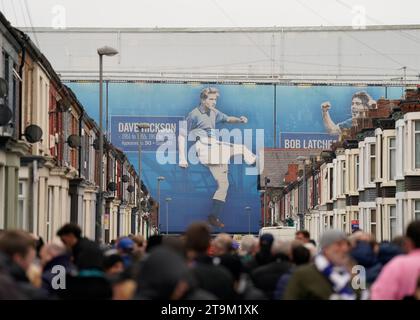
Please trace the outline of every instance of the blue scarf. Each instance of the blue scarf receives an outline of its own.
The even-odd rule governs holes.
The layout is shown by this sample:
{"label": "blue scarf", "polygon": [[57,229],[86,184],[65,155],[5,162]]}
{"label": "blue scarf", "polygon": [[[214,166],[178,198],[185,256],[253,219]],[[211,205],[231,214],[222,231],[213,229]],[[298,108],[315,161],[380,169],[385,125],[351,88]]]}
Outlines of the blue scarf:
{"label": "blue scarf", "polygon": [[349,272],[343,267],[334,266],[330,263],[326,257],[320,254],[315,257],[314,262],[317,269],[319,271],[328,279],[333,286],[334,294],[330,296],[330,300],[355,300],[356,296],[350,285],[351,276]]}

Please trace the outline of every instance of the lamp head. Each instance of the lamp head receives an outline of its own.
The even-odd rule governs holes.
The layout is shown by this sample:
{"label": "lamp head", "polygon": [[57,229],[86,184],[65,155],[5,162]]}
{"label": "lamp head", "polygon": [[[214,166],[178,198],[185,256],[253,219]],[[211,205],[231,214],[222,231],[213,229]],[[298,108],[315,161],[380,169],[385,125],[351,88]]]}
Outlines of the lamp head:
{"label": "lamp head", "polygon": [[118,52],[117,50],[113,48],[108,46],[103,46],[105,47],[98,48],[97,51],[99,55],[113,56],[117,54],[118,54]]}

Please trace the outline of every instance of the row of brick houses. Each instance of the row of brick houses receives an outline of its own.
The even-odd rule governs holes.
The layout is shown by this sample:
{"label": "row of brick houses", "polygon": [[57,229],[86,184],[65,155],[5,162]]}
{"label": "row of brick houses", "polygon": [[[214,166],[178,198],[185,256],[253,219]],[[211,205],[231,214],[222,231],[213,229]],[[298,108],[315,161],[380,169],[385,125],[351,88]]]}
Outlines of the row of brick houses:
{"label": "row of brick houses", "polygon": [[151,234],[156,228],[156,204],[143,184],[140,195],[138,176],[125,154],[110,144],[105,138],[103,160],[99,156],[98,147],[99,128],[86,112],[72,91],[64,85],[46,58],[24,33],[12,27],[0,12],[2,58],[0,68],[0,229],[24,229],[42,237],[46,242],[53,238],[57,229],[63,224],[70,221],[80,224],[86,237],[95,238],[96,212],[99,177],[98,166],[100,160],[104,163],[105,214],[100,220],[102,231],[101,240],[109,241],[121,235],[132,233]]}
{"label": "row of brick houses", "polygon": [[377,108],[369,111],[367,117],[358,119],[349,130],[342,135],[340,141],[334,144],[332,150],[326,150],[315,156],[309,156],[303,164],[290,164],[284,179],[286,184],[278,201],[279,211],[279,224],[290,218],[298,222],[298,227],[309,230],[316,241],[325,228],[338,228],[348,233],[358,228],[374,234],[378,241],[390,240],[403,233],[408,223],[415,219],[420,219],[420,88],[406,90],[405,98],[401,100],[378,100]]}

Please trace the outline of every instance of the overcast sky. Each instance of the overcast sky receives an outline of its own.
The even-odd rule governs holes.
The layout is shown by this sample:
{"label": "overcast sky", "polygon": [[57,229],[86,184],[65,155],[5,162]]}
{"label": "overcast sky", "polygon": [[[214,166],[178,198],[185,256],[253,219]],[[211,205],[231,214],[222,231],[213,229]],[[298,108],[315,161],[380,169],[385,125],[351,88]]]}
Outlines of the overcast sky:
{"label": "overcast sky", "polygon": [[420,0],[401,0],[395,1],[373,0],[120,0],[116,1],[108,0],[0,0],[0,6],[1,10],[13,25],[20,27],[91,27],[243,27],[286,26],[347,26],[365,24],[420,24]]}

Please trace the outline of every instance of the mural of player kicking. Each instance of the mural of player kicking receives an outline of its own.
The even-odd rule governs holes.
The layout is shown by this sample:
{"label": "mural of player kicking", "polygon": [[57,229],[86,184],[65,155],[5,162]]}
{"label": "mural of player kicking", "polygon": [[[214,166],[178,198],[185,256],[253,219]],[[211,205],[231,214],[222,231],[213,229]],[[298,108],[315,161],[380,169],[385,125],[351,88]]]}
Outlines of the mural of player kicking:
{"label": "mural of player kicking", "polygon": [[229,186],[228,175],[228,164],[231,157],[238,155],[243,155],[245,161],[248,165],[252,165],[256,164],[256,156],[245,146],[241,144],[235,144],[219,141],[216,132],[216,124],[221,123],[247,123],[248,119],[244,116],[239,117],[229,116],[225,114],[216,108],[217,99],[219,96],[219,92],[217,88],[206,88],[201,91],[200,97],[201,101],[199,106],[193,109],[188,115],[186,119],[186,128],[181,127],[178,139],[179,153],[179,166],[183,168],[188,168],[188,162],[186,156],[186,143],[188,137],[194,141],[196,150],[200,163],[207,167],[210,171],[217,184],[217,189],[213,196],[212,208],[208,216],[208,222],[213,226],[223,228],[224,224],[219,218],[225,203]]}

